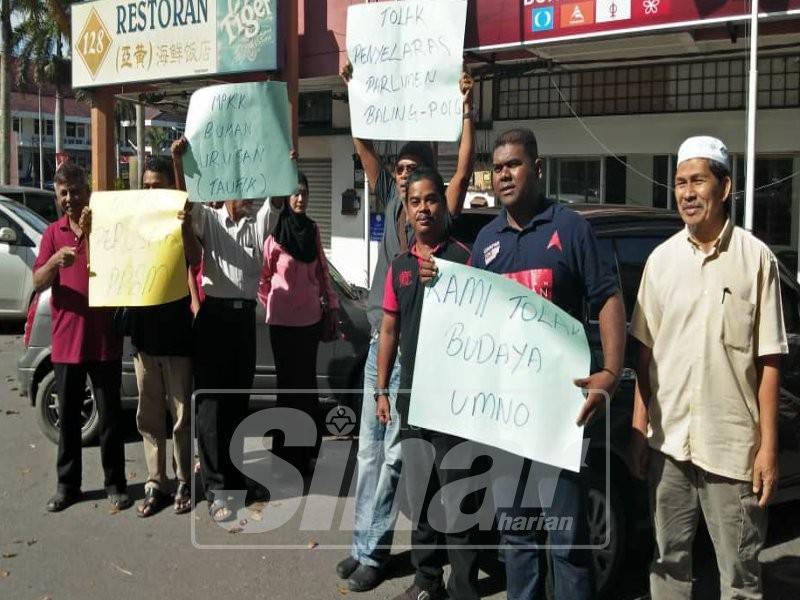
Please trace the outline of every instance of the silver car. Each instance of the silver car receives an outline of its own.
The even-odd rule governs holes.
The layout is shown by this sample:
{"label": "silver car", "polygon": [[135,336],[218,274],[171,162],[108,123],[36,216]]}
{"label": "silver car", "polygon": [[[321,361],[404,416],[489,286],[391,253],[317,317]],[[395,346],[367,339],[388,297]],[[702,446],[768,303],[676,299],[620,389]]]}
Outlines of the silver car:
{"label": "silver car", "polygon": [[48,223],[36,213],[17,202],[0,197],[0,283],[0,319],[20,319],[25,318],[34,295],[32,276],[32,269],[38,255],[40,242]]}

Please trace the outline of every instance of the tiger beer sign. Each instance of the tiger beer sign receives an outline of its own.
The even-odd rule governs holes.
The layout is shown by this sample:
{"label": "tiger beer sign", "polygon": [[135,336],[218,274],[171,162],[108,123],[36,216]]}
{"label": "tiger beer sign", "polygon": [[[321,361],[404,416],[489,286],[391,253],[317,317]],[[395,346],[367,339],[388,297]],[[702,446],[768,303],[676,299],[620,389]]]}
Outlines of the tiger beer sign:
{"label": "tiger beer sign", "polygon": [[71,20],[73,47],[72,74],[73,86],[77,88],[120,83],[165,80],[227,73],[272,70],[277,68],[277,43],[278,29],[276,7],[278,0],[96,0],[71,5]]}

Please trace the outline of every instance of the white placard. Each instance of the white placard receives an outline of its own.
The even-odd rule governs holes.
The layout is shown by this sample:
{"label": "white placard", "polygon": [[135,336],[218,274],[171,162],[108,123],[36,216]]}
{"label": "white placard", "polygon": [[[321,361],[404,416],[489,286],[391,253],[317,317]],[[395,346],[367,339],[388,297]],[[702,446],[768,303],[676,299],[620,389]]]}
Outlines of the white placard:
{"label": "white placard", "polygon": [[419,331],[408,420],[411,425],[436,430],[492,446],[536,461],[577,472],[580,468],[583,444],[583,428],[575,424],[584,399],[574,380],[589,375],[590,351],[583,325],[560,308],[536,293],[501,275],[438,259],[439,278],[433,286],[426,288]]}
{"label": "white placard", "polygon": [[367,139],[398,140],[454,141],[459,138],[462,126],[463,99],[458,84],[463,66],[463,45],[467,3],[463,0],[405,0],[401,2],[386,2],[352,5],[348,8],[347,37],[348,58],[353,66],[353,77],[348,86],[352,136]]}

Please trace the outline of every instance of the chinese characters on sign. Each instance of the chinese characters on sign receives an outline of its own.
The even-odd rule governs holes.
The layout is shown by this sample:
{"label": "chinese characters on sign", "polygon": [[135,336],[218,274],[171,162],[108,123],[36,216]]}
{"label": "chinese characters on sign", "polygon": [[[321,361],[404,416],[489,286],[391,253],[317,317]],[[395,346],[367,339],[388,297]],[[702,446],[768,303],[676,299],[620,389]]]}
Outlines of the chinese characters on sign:
{"label": "chinese characters on sign", "polygon": [[170,79],[208,74],[272,70],[277,69],[277,0],[140,0],[127,2],[115,0],[97,0],[73,4],[72,9],[72,31],[79,32],[72,52],[80,57],[72,61],[74,87],[86,87],[115,83]]}

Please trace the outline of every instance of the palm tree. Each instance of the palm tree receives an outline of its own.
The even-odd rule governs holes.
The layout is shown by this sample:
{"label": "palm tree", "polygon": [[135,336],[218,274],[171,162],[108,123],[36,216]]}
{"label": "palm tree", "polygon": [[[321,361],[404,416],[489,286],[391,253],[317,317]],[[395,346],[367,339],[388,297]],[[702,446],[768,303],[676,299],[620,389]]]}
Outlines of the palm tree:
{"label": "palm tree", "polygon": [[19,45],[19,78],[23,78],[32,68],[35,84],[53,84],[56,90],[56,102],[54,119],[55,131],[55,153],[63,152],[64,117],[63,102],[63,91],[71,85],[70,60],[64,57],[64,38],[57,22],[50,15],[50,6],[54,3],[60,3],[63,8],[70,0],[16,0],[15,7],[22,19],[15,31],[15,38]]}
{"label": "palm tree", "polygon": [[0,184],[8,184],[10,180],[10,143],[11,123],[10,96],[11,80],[10,63],[12,50],[14,46],[12,37],[13,33],[11,25],[11,9],[9,0],[0,0],[0,39],[2,40],[0,50]]}

